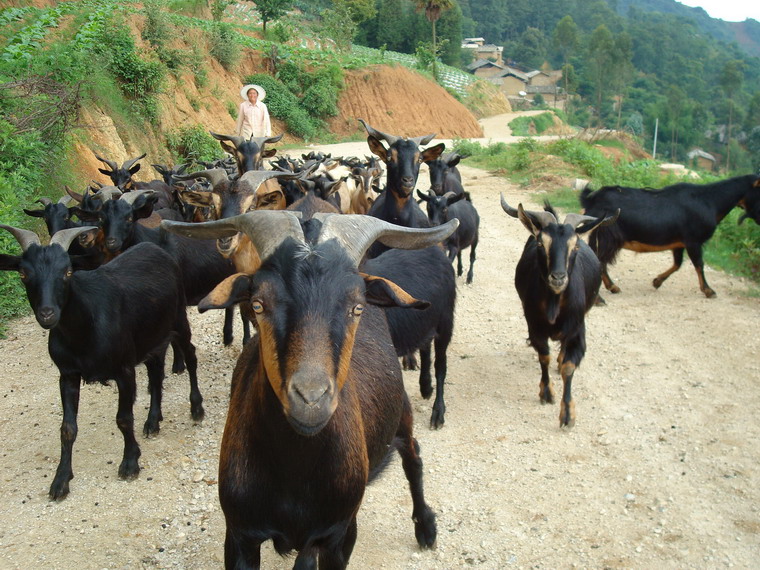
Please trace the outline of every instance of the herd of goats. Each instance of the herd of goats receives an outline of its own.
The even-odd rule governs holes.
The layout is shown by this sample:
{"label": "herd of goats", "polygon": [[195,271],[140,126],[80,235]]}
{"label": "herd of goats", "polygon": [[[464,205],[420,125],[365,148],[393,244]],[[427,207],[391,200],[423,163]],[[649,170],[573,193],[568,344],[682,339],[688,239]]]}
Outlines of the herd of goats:
{"label": "herd of goats", "polygon": [[[401,368],[418,369],[422,397],[435,393],[430,426],[438,429],[445,423],[444,387],[456,296],[455,257],[458,275],[463,275],[462,250],[471,249],[466,283],[472,283],[480,219],[456,167],[461,157],[441,144],[426,147],[435,135],[409,138],[382,133],[362,121],[373,157],[333,159],[321,153],[271,160],[269,171],[262,164],[277,152],[265,147],[282,137],[241,138],[212,133],[230,157],[195,173],[153,164],[164,179],[138,183],[133,178],[144,155],[121,164],[99,157],[112,184],[89,188],[81,195],[69,189],[60,202],[39,199],[44,208],[24,212],[44,219],[51,237],[45,246],[35,232],[0,224],[21,244],[22,255],[0,254],[0,269],[18,271],[38,324],[49,331],[48,352],[59,371],[63,412],[60,461],[48,495],[56,501],[68,496],[81,383],[116,381],[119,396],[116,422],[125,442],[118,475],[126,480],[138,476],[140,449],[134,433],[135,366],[146,364],[151,406],[142,433],[147,437],[159,433],[165,358],[171,344],[173,373],[188,371],[192,419],[202,421],[204,413],[186,308],[225,309],[224,342],[230,344],[235,305],[243,319],[244,347],[234,368],[219,465],[219,497],[226,520],[225,563],[228,568],[260,567],[260,544],[271,539],[278,554],[298,550],[295,568],[345,568],[357,537],[356,517],[366,485],[382,470],[393,448],[399,451],[411,492],[416,540],[425,549],[436,542],[435,514],[424,500],[420,451],[412,432],[412,411],[403,383]],[[571,427],[576,419],[571,390],[572,377],[585,352],[585,315],[600,299],[600,286],[618,292],[606,271],[620,250],[673,251],[673,266],[653,280],[656,288],[682,264],[684,248],[695,266],[703,294],[715,296],[703,277],[702,248],[724,216],[737,205],[760,224],[760,177],[750,174],[707,185],[681,183],[659,190],[612,186],[580,193],[584,214],[568,214],[562,222],[548,202],[541,212],[500,202],[505,212],[521,221],[530,234],[516,269],[515,283],[541,370],[539,399],[550,404],[555,399],[550,379],[549,339],[560,341],[558,364],[563,384],[559,425]],[[422,162],[429,166],[431,189],[414,192]]]}

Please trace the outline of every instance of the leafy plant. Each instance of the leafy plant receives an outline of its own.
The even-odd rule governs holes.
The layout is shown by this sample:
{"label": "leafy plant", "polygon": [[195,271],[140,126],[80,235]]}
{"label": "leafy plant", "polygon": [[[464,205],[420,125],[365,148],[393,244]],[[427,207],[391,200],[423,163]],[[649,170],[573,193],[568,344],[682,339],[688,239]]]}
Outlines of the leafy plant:
{"label": "leafy plant", "polygon": [[209,40],[209,53],[226,69],[231,70],[239,59],[240,52],[238,46],[235,41],[235,33],[233,29],[229,24],[218,22],[211,28]]}
{"label": "leafy plant", "polygon": [[223,153],[219,144],[207,131],[201,124],[183,127],[167,132],[167,146],[172,154],[175,163],[191,162],[195,168],[200,161],[211,161],[223,157]]}

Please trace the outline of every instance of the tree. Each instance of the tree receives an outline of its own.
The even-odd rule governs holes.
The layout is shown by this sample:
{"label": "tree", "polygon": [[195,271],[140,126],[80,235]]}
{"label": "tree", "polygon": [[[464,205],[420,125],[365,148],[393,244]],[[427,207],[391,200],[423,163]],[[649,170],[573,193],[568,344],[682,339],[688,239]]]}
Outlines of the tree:
{"label": "tree", "polygon": [[[558,22],[553,34],[553,41],[555,48],[562,54],[563,70],[567,68],[571,56],[577,48],[578,44],[578,28],[571,16],[567,15]],[[564,81],[564,89],[567,96],[568,91],[568,78],[567,74],[563,73]]]}
{"label": "tree", "polygon": [[740,89],[744,79],[744,69],[746,65],[744,61],[740,60],[731,60],[726,63],[720,75],[719,81],[720,85],[727,97],[729,108],[729,117],[727,129],[727,137],[726,141],[727,145],[726,164],[726,172],[730,171],[730,149],[731,133],[733,114],[733,98],[736,93]]}
{"label": "tree", "polygon": [[514,54],[516,60],[529,67],[536,69],[540,67],[546,58],[546,39],[543,33],[538,28],[528,27],[521,35],[515,47]]}
{"label": "tree", "polygon": [[287,13],[292,7],[294,0],[256,0],[256,9],[261,17],[262,21],[262,31],[265,35],[267,22],[276,21]]}
{"label": "tree", "polygon": [[614,48],[614,42],[612,34],[605,25],[600,25],[593,32],[590,39],[588,49],[588,60],[589,66],[592,76],[592,82],[594,86],[596,103],[595,110],[597,118],[598,126],[602,126],[602,105],[605,89],[609,82],[609,76],[613,62],[612,55]]}
{"label": "tree", "polygon": [[623,102],[626,90],[633,76],[634,68],[632,63],[633,47],[633,42],[631,36],[624,31],[614,39],[614,48],[612,53],[611,72],[611,76],[610,80],[611,86],[618,99],[618,111],[616,124],[616,128],[620,129]]}
{"label": "tree", "polygon": [[[432,26],[432,49],[434,54],[438,54],[437,53],[436,22],[440,19],[442,12],[449,10],[455,6],[454,0],[414,0],[417,10],[421,12],[424,11],[425,16]],[[436,62],[434,59],[433,64],[433,76],[437,78],[437,73]]]}

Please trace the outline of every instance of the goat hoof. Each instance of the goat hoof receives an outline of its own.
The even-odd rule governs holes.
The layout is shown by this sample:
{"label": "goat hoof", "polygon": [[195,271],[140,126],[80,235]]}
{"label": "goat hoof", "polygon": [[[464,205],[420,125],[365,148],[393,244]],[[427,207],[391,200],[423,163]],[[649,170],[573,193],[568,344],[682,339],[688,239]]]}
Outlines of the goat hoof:
{"label": "goat hoof", "polygon": [[402,356],[402,370],[418,370],[418,365],[416,357],[413,353],[409,355]]}
{"label": "goat hoof", "polygon": [[617,294],[621,292],[621,290],[617,285],[613,285],[607,289],[613,294]]}
{"label": "goat hoof", "polygon": [[662,285],[664,281],[658,278],[654,278],[652,283],[653,283],[654,288],[658,288],[657,289]]}
{"label": "goat hoof", "polygon": [[191,412],[192,419],[196,422],[200,422],[204,419],[205,415],[205,409],[201,406],[196,407],[192,407]]}
{"label": "goat hoof", "polygon": [[552,389],[550,385],[540,385],[539,396],[541,404],[554,404],[554,394]]}
{"label": "goat hoof", "polygon": [[66,498],[70,491],[69,484],[69,480],[74,477],[73,475],[63,480],[59,480],[57,476],[53,482],[49,490],[49,498],[54,501],[60,501]]}
{"label": "goat hoof", "polygon": [[436,409],[434,406],[433,412],[431,416],[430,425],[431,429],[439,429],[444,426],[445,421],[444,417],[445,413],[445,408],[442,410]]}
{"label": "goat hoof", "polygon": [[716,295],[715,291],[710,288],[707,288],[703,291],[707,299],[708,298],[714,298],[717,296]]}
{"label": "goat hoof", "polygon": [[607,303],[606,302],[603,297],[602,297],[599,295],[598,294],[595,300],[595,306],[606,306]]}
{"label": "goat hoof", "polygon": [[437,535],[437,529],[435,521],[435,513],[427,506],[425,512],[420,516],[412,516],[415,523],[415,535],[419,546],[423,549],[430,549],[435,546]]}
{"label": "goat hoof", "polygon": [[429,399],[433,392],[432,384],[430,378],[426,381],[420,379],[420,392],[421,396],[425,399]]}
{"label": "goat hoof", "polygon": [[564,427],[571,428],[575,425],[575,404],[572,400],[568,405],[563,401],[560,406],[560,413],[559,418],[560,424],[560,428]]}
{"label": "goat hoof", "polygon": [[160,432],[160,425],[158,421],[147,420],[144,425],[143,434],[145,438],[149,438],[156,435]]}
{"label": "goat hoof", "polygon": [[139,474],[140,468],[137,460],[125,460],[121,464],[119,468],[118,474],[120,479],[127,480],[132,480],[137,478]]}
{"label": "goat hoof", "polygon": [[180,374],[186,371],[186,367],[184,362],[177,362],[175,361],[172,366],[172,373],[176,374]]}

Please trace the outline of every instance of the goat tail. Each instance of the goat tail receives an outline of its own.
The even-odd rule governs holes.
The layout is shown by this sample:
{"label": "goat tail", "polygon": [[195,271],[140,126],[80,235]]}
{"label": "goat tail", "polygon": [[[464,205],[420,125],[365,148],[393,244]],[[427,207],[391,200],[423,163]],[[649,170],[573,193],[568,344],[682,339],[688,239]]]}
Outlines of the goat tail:
{"label": "goat tail", "polygon": [[625,241],[623,234],[617,223],[614,223],[608,226],[597,227],[590,233],[588,241],[589,245],[603,265],[614,264],[618,254],[622,247]]}

